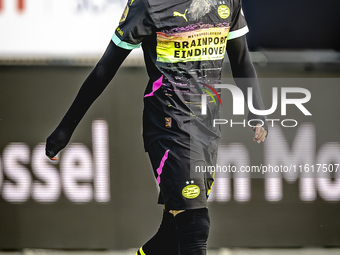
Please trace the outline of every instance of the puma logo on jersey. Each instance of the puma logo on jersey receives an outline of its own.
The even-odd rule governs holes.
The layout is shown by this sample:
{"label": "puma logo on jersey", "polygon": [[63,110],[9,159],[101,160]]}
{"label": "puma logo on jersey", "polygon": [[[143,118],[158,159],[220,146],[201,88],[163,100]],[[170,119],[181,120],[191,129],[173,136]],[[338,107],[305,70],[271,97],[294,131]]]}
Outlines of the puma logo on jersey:
{"label": "puma logo on jersey", "polygon": [[176,16],[184,18],[186,21],[187,23],[188,21],[186,17],[186,14],[188,10],[187,8],[184,13],[185,14],[182,14],[176,11],[173,12],[173,16]]}

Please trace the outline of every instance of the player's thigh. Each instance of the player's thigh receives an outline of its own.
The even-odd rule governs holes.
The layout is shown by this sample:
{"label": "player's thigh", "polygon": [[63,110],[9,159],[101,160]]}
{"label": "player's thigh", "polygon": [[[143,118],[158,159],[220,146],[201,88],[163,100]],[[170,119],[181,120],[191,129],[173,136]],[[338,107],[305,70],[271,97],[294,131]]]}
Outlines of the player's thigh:
{"label": "player's thigh", "polygon": [[206,195],[207,191],[205,181],[205,174],[201,173],[193,175],[192,172],[194,165],[205,165],[205,157],[203,148],[200,146],[194,146],[187,141],[172,139],[162,139],[154,142],[151,145],[148,149],[149,156],[153,167],[155,177],[159,185],[163,200],[168,210],[182,210],[202,208],[206,207]]}

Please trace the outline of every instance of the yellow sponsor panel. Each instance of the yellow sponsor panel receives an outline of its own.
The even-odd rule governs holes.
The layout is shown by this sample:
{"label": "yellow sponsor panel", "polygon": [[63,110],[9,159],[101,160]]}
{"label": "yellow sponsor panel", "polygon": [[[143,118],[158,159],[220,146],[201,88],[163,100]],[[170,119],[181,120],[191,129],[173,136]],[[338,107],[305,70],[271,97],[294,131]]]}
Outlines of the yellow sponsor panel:
{"label": "yellow sponsor panel", "polygon": [[186,198],[189,199],[193,199],[199,196],[200,192],[200,188],[196,185],[189,185],[185,187],[184,187],[182,191],[182,195]]}
{"label": "yellow sponsor panel", "polygon": [[230,27],[214,27],[212,28],[206,28],[198,29],[193,31],[172,33],[167,34],[160,32],[157,33],[157,61],[160,62],[170,63],[194,61],[217,60],[223,59],[225,55],[228,34]]}

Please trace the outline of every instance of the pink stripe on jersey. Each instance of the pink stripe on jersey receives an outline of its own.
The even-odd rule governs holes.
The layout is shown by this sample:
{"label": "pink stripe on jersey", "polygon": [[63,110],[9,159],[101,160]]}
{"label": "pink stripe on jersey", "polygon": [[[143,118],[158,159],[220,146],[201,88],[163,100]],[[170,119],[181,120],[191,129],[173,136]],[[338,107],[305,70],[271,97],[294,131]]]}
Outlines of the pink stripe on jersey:
{"label": "pink stripe on jersey", "polygon": [[156,178],[158,183],[160,184],[161,180],[160,181],[160,176],[163,170],[163,166],[164,166],[166,159],[167,161],[168,155],[168,154],[170,150],[167,150],[164,155],[161,161],[160,165],[156,171],[157,171],[158,177]]}
{"label": "pink stripe on jersey", "polygon": [[163,74],[159,79],[154,82],[153,85],[152,92],[148,94],[145,95],[144,98],[147,97],[154,96],[154,92],[158,90],[161,86],[162,84]]}

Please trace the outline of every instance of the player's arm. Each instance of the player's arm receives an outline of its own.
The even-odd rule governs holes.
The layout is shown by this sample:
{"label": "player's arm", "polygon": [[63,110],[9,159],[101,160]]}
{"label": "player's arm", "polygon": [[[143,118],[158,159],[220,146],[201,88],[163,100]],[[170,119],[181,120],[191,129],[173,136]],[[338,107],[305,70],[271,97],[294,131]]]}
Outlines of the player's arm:
{"label": "player's arm", "polygon": [[[250,86],[253,90],[253,102],[254,108],[260,110],[265,110],[259,87],[256,72],[254,67],[251,61],[247,43],[245,34],[243,36],[229,40],[227,46],[227,52],[229,59],[233,76],[237,86],[241,89],[247,100],[248,96],[248,89]],[[256,127],[255,132],[254,141],[257,141],[259,143],[264,141],[267,135],[268,129],[266,120],[266,116],[262,116],[256,115],[249,111],[248,120],[255,119],[261,119],[264,123],[264,127]],[[251,122],[252,125],[261,125],[255,122]]]}
{"label": "player's arm", "polygon": [[118,70],[124,60],[129,55],[130,51],[117,46],[111,40],[105,52],[93,70],[89,75],[81,87],[74,101],[64,117],[58,126],[51,135],[47,138],[46,149],[46,155],[51,159],[56,160],[55,156],[66,146],[78,124],[93,102],[94,102],[107,86]]}

